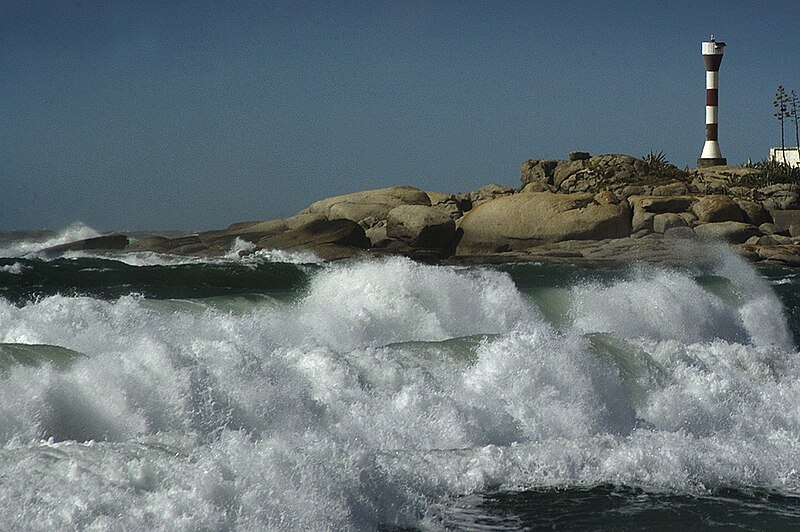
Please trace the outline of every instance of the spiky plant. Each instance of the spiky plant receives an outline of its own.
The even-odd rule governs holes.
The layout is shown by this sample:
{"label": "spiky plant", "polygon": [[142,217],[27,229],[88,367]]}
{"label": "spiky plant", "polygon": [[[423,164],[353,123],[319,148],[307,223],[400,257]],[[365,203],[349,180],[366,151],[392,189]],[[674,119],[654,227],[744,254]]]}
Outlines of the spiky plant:
{"label": "spiky plant", "polygon": [[757,162],[753,162],[749,160],[742,166],[759,170],[758,174],[752,174],[744,177],[739,180],[738,184],[742,186],[761,187],[779,183],[796,183],[800,182],[800,167],[795,167],[780,161],[765,159]]}
{"label": "spiky plant", "polygon": [[687,172],[679,169],[668,161],[663,151],[651,151],[646,155],[641,158],[646,165],[649,174],[655,177],[674,179],[681,179],[686,177]]}
{"label": "spiky plant", "polygon": [[794,89],[791,92],[791,97],[789,101],[790,105],[790,115],[794,120],[796,139],[796,148],[798,152],[798,161],[800,161],[800,130],[799,123],[800,117],[798,117],[798,104],[800,101],[797,96]]}
{"label": "spiky plant", "polygon": [[785,118],[791,116],[788,110],[789,98],[783,85],[779,85],[776,94],[775,100],[773,101],[773,105],[776,109],[774,116],[780,121],[781,135],[781,148],[783,156],[783,161],[786,165],[785,144],[785,133],[784,122]]}

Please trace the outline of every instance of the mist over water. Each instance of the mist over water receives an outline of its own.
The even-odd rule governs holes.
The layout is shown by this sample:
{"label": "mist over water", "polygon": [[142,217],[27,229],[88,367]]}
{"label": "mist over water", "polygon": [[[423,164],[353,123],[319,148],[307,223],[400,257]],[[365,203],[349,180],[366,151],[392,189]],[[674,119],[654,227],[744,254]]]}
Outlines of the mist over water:
{"label": "mist over water", "polygon": [[[1,262],[0,282],[9,295],[0,300],[0,515],[12,528],[295,529],[374,529],[381,526],[466,527],[470,498],[616,486],[635,491],[698,498],[728,490],[769,492],[785,497],[784,509],[800,494],[800,369],[785,302],[794,277],[773,278],[726,252],[708,269],[674,269],[638,266],[615,271],[534,265],[459,268],[422,265],[402,258],[328,264],[277,264],[275,255],[241,258],[235,253],[213,264],[148,256],[106,257],[104,264],[89,256],[46,260],[16,255]],[[123,291],[86,287],[110,270],[127,280]],[[176,279],[173,292],[155,290],[147,270]],[[58,274],[72,266],[81,275],[83,290]],[[190,283],[176,281],[189,276],[204,280]]]}

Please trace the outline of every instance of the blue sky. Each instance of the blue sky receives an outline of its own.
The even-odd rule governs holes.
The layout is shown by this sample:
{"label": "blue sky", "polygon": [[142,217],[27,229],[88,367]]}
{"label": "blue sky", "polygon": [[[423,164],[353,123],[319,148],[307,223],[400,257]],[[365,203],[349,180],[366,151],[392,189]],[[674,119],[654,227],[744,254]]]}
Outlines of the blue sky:
{"label": "blue sky", "polygon": [[[730,163],[764,159],[770,146],[780,145],[780,129],[771,105],[778,83],[800,92],[800,69],[788,67],[800,58],[797,5],[791,1],[681,2],[414,2],[229,2],[3,1],[0,7],[0,230],[62,228],[79,220],[101,230],[222,228],[235,221],[285,217],[322,198],[358,190],[403,184],[455,193],[491,183],[518,186],[521,161],[530,158],[564,158],[573,150],[641,156],[659,150],[680,167],[695,165],[704,141],[705,80],[700,45],[713,33],[727,45],[720,73],[720,147]],[[787,144],[794,144],[794,124],[787,129]]]}

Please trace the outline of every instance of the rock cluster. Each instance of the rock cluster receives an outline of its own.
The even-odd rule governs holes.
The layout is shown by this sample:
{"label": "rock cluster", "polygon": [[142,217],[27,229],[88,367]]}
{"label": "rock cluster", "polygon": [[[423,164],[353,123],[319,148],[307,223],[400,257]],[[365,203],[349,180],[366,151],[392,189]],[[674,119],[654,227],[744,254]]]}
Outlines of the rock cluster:
{"label": "rock cluster", "polygon": [[[471,192],[454,194],[430,192],[407,186],[362,191],[323,199],[287,219],[235,223],[222,231],[210,231],[174,238],[155,236],[132,241],[123,235],[105,237],[109,248],[180,254],[219,255],[228,254],[237,238],[250,243],[250,249],[309,250],[327,261],[368,253],[396,253],[422,260],[509,260],[545,258],[563,260],[662,260],[697,239],[723,240],[751,259],[800,266],[800,187],[789,184],[758,186],[754,169],[728,166],[681,170],[655,158],[645,160],[618,154],[594,156],[584,152],[572,152],[568,160],[527,160],[521,165],[521,188],[490,184]],[[101,247],[102,241],[83,241],[49,253]]]}

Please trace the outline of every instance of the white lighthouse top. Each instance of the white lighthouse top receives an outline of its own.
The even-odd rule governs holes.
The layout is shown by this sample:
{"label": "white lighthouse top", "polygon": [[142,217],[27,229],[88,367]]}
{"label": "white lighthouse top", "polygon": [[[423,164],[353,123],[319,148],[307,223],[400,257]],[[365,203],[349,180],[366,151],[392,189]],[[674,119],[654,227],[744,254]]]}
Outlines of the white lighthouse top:
{"label": "white lighthouse top", "polygon": [[723,42],[719,42],[715,41],[715,36],[711,35],[710,41],[704,41],[702,44],[702,55],[723,55],[726,44]]}

